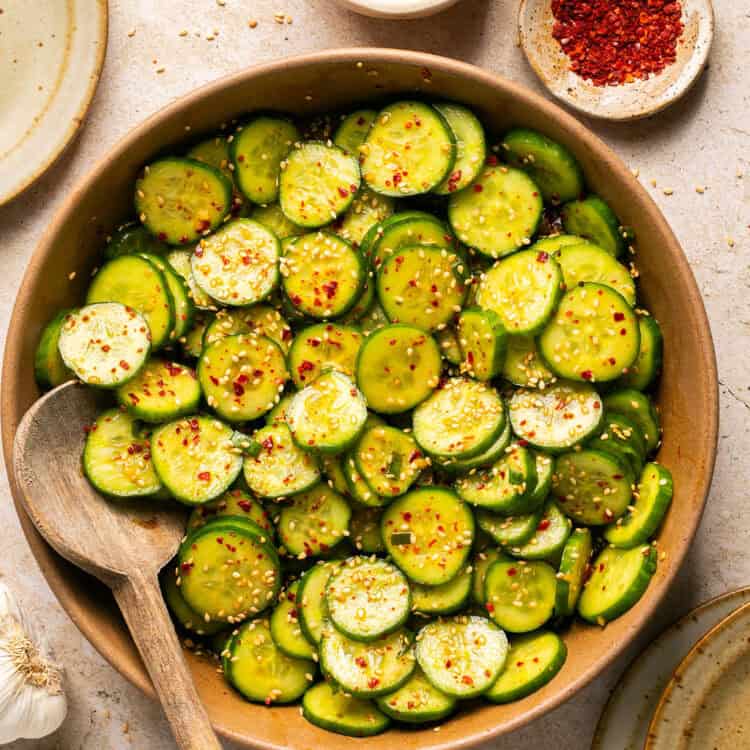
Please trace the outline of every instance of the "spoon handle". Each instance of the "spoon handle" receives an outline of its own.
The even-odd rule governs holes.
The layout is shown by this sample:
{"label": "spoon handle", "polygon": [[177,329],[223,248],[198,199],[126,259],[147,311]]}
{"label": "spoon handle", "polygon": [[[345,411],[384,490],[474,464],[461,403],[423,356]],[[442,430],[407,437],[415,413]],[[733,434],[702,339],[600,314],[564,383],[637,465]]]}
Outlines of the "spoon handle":
{"label": "spoon handle", "polygon": [[178,746],[182,750],[221,750],[221,746],[212,728],[182,653],[178,639],[166,608],[156,576],[137,573],[113,587],[113,593],[150,676]]}

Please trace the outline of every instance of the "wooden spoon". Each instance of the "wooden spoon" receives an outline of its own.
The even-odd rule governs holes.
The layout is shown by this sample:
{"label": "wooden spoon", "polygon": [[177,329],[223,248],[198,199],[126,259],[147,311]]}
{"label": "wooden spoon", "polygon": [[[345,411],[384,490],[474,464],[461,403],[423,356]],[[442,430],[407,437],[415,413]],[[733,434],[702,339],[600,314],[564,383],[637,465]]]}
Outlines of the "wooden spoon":
{"label": "wooden spoon", "polygon": [[162,509],[154,502],[140,504],[106,499],[93,489],[82,473],[81,459],[85,438],[85,426],[93,423],[100,409],[98,393],[73,380],[56,388],[35,402],[22,419],[15,436],[13,455],[14,470],[21,489],[24,507],[39,531],[60,555],[99,579],[111,588],[151,678],[179,747],[185,750],[220,750],[220,745],[213,731],[182,654],[179,642],[163,600],[158,581],[159,571],[174,555],[184,533],[185,512],[166,503]]}

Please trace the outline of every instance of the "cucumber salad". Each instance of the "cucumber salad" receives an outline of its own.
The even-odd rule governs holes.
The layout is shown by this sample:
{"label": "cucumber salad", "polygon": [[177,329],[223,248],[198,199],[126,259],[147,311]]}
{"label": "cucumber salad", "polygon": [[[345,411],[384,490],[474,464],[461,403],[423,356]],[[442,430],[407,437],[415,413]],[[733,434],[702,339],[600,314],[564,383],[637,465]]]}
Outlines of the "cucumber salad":
{"label": "cucumber salad", "polygon": [[383,107],[298,121],[273,113],[256,116],[144,167],[133,188],[135,216],[109,236],[81,306],[58,313],[41,334],[35,365],[39,384],[50,388],[72,378],[111,394],[110,404],[88,429],[82,463],[89,482],[114,502],[182,503],[191,509],[183,544],[162,577],[164,596],[182,634],[219,658],[224,677],[246,700],[271,705],[300,701],[302,716],[324,729],[354,736],[376,735],[395,721],[411,725],[444,720],[471,697],[507,704],[565,677],[566,632],[575,617],[600,628],[638,603],[657,567],[655,536],[672,500],[672,475],[654,459],[661,440],[659,412],[650,394],[661,367],[662,341],[659,325],[639,301],[632,237],[602,198],[588,192],[581,168],[567,147],[525,127],[489,135],[475,114],[458,103],[397,100]]}

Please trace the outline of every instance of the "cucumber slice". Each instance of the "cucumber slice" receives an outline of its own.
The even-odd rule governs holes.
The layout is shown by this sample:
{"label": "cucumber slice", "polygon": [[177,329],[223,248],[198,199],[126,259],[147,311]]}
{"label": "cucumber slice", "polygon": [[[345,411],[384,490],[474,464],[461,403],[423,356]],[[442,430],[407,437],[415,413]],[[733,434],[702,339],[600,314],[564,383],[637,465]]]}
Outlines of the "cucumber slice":
{"label": "cucumber slice", "polygon": [[506,421],[505,409],[499,394],[491,387],[483,383],[465,378],[451,378],[415,409],[413,415],[414,436],[421,447],[431,455],[443,458],[467,458],[481,453],[493,444],[504,428]]}
{"label": "cucumber slice", "polygon": [[248,308],[223,309],[218,311],[216,315],[206,328],[203,339],[203,348],[231,335],[251,333],[268,337],[278,345],[284,353],[288,353],[293,336],[291,329],[288,323],[278,311],[269,305],[255,305]]}
{"label": "cucumber slice", "polygon": [[450,459],[448,460],[436,459],[436,463],[443,469],[452,474],[465,474],[470,472],[475,469],[490,466],[500,460],[511,441],[511,433],[510,420],[506,417],[505,426],[499,436],[491,446],[481,453],[468,458]]}
{"label": "cucumber slice", "polygon": [[525,633],[535,630],[545,624],[553,614],[556,594],[556,574],[554,569],[544,561],[528,562],[520,560],[511,562],[498,561],[492,564],[487,572],[485,580],[485,595],[490,616],[500,627],[512,633]]}
{"label": "cucumber slice", "polygon": [[284,393],[276,404],[265,416],[266,424],[269,425],[286,424],[286,410],[290,402],[293,397],[294,393]]}
{"label": "cucumber slice", "polygon": [[293,496],[289,503],[282,507],[277,523],[279,538],[288,553],[301,559],[326,554],[348,534],[349,521],[351,516],[351,510],[345,498],[322,482],[312,488]]}
{"label": "cucumber slice", "polygon": [[584,581],[588,572],[593,548],[591,531],[587,528],[576,528],[569,536],[564,546],[557,576],[557,585],[555,611],[556,617],[568,617],[573,615],[582,590]]}
{"label": "cucumber slice", "polygon": [[560,510],[554,501],[547,501],[540,519],[531,536],[526,542],[508,547],[507,552],[514,557],[529,560],[543,560],[556,562],[561,555],[572,529],[572,522]]}
{"label": "cucumber slice", "polygon": [[483,509],[478,509],[475,515],[478,527],[491,536],[494,541],[504,547],[518,547],[531,539],[534,535],[542,518],[543,510],[541,506],[537,510],[527,514],[505,516]]}
{"label": "cucumber slice", "polygon": [[635,502],[626,515],[604,529],[604,537],[613,547],[629,549],[644,544],[655,534],[668,510],[673,496],[673,483],[671,473],[665,468],[655,463],[649,463],[643,468],[635,495]]}
{"label": "cucumber slice", "polygon": [[375,697],[393,692],[406,683],[416,666],[412,634],[403,628],[366,644],[350,639],[334,628],[324,627],[319,649],[321,667],[325,675],[332,679],[345,691],[357,697]]}
{"label": "cucumber slice", "polygon": [[424,615],[447,615],[455,613],[465,608],[471,595],[472,583],[472,568],[468,564],[459,574],[450,581],[436,586],[428,586],[416,583],[411,585],[412,607],[413,612]]}
{"label": "cucumber slice", "polygon": [[525,244],[529,244],[536,231],[542,216],[543,204],[539,190],[535,183],[522,171],[498,165],[485,167],[470,189],[451,195],[448,206],[448,215],[450,223],[459,240],[491,258],[499,258],[515,251]]}
{"label": "cucumber slice", "polygon": [[189,535],[179,550],[179,585],[184,599],[191,608],[201,615],[205,623],[216,621],[234,624],[263,611],[275,601],[280,587],[281,573],[278,557],[264,532],[249,522],[228,518],[210,523]]}
{"label": "cucumber slice", "polygon": [[640,346],[640,337],[637,318],[625,299],[610,287],[592,283],[583,283],[564,295],[556,313],[539,337],[539,349],[546,363],[558,376],[579,381],[608,381],[616,378],[624,372],[637,360]]}
{"label": "cucumber slice", "polygon": [[246,197],[255,203],[268,204],[276,201],[279,193],[279,177],[282,163],[301,136],[296,128],[287,118],[261,115],[240,127],[231,138],[230,155],[234,168],[233,173],[239,188]]}
{"label": "cucumber slice", "polygon": [[326,587],[326,602],[328,615],[333,625],[349,639],[364,642],[372,642],[397,630],[405,623],[410,611],[411,597],[408,582],[400,570],[386,561],[375,558],[351,557],[329,577]]}
{"label": "cucumber slice", "polygon": [[531,513],[537,509],[541,503],[533,494],[537,479],[535,458],[530,450],[518,444],[514,444],[507,449],[502,457],[492,466],[461,477],[455,483],[456,490],[461,498],[472,505],[506,515],[519,515]]}
{"label": "cucumber slice", "polygon": [[335,370],[327,370],[312,383],[293,396],[287,408],[286,419],[295,441],[306,450],[314,449],[326,453],[338,453],[344,450],[358,438],[364,427],[367,416],[367,404],[362,394],[347,376]]}
{"label": "cucumber slice", "polygon": [[149,435],[133,417],[116,408],[101,413],[88,431],[83,454],[83,471],[87,478],[98,491],[110,497],[121,498],[152,496],[164,488],[154,469],[149,440]]}
{"label": "cucumber slice", "polygon": [[393,693],[376,699],[377,706],[386,714],[394,719],[409,724],[418,724],[437,721],[450,715],[455,710],[457,702],[455,697],[447,695],[431,685],[420,668],[417,668],[409,679],[403,686]]}
{"label": "cucumber slice", "polygon": [[489,547],[486,549],[475,553],[472,563],[473,574],[472,589],[471,593],[473,602],[478,605],[484,607],[486,603],[485,592],[485,580],[487,571],[492,564],[498,560],[509,561],[512,559],[497,547]]}
{"label": "cucumber slice", "polygon": [[561,669],[567,659],[567,649],[562,639],[555,633],[547,631],[516,637],[511,641],[506,667],[498,679],[484,695],[490,702],[502,704],[520,700],[535,692],[552,680]]}
{"label": "cucumber slice", "polygon": [[281,251],[278,239],[262,225],[250,219],[241,218],[228,223],[213,235],[200,241],[196,246],[191,261],[191,268],[193,277],[202,290],[213,299],[222,304],[232,306],[247,306],[263,300],[275,289],[279,282],[279,260]]}
{"label": "cucumber slice", "polygon": [[357,247],[361,247],[363,241],[369,230],[392,215],[394,210],[394,200],[387,196],[379,195],[363,187],[356,196],[347,210],[335,223],[333,230],[336,234]]}
{"label": "cucumber slice", "polygon": [[640,343],[638,355],[625,374],[617,380],[617,386],[622,387],[644,391],[652,385],[661,371],[663,354],[663,340],[661,330],[656,320],[650,316],[639,316],[638,321],[638,327],[640,335]]}
{"label": "cucumber slice", "polygon": [[312,645],[317,645],[321,642],[324,621],[327,616],[325,597],[326,586],[330,575],[342,565],[343,561],[318,562],[301,577],[297,600],[299,605],[299,619],[302,632]]}
{"label": "cucumber slice", "polygon": [[169,563],[161,572],[159,579],[163,595],[170,612],[182,628],[191,631],[200,636],[211,636],[227,628],[226,624],[219,621],[206,623],[200,615],[189,607],[183,596],[177,583],[180,567]]}
{"label": "cucumber slice", "polygon": [[446,102],[432,105],[442,114],[453,132],[456,143],[456,158],[449,175],[441,184],[434,189],[435,194],[446,195],[464,189],[473,182],[483,167],[487,153],[484,129],[476,116],[465,107],[454,103]]}
{"label": "cucumber slice", "polygon": [[531,451],[534,453],[537,476],[537,480],[533,495],[535,500],[541,503],[546,500],[550,492],[552,483],[552,478],[554,470],[554,459],[550,456],[537,451]]}
{"label": "cucumber slice", "polygon": [[481,307],[495,312],[508,332],[515,335],[532,335],[541,331],[553,315],[562,294],[563,286],[563,276],[560,267],[554,259],[546,253],[540,253],[533,250],[526,250],[514,254],[498,262],[482,276],[477,292],[476,303]]}
{"label": "cucumber slice", "polygon": [[576,522],[591,526],[611,523],[624,514],[631,500],[633,479],[626,464],[619,458],[607,453],[590,449],[565,453],[557,458],[555,472],[553,476],[552,491],[558,501],[562,511]]}
{"label": "cucumber slice", "polygon": [[592,568],[593,572],[585,585],[578,603],[578,614],[588,622],[602,626],[623,614],[633,606],[645,592],[657,567],[657,550],[652,546],[645,545],[624,550],[609,547],[603,550],[594,561]]}
{"label": "cucumber slice", "polygon": [[240,489],[231,489],[214,500],[194,508],[190,515],[187,526],[188,532],[204,526],[211,520],[232,516],[242,518],[251,521],[272,537],[274,533],[274,529],[271,519],[261,504],[246,492]]}
{"label": "cucumber slice", "polygon": [[659,416],[649,397],[634,389],[624,388],[607,394],[603,400],[605,409],[608,413],[621,414],[637,425],[644,438],[647,452],[650,453],[658,448],[661,438],[661,430]]}
{"label": "cucumber slice", "polygon": [[280,240],[301,235],[305,233],[306,229],[295,224],[286,217],[278,203],[255,206],[250,215],[251,219],[261,224],[269,230]]}
{"label": "cucumber slice", "polygon": [[363,339],[362,333],[356,328],[329,322],[312,325],[299,331],[293,339],[288,355],[288,362],[294,384],[300,389],[317,379],[324,370],[336,369],[351,378],[354,374],[357,355]]}
{"label": "cucumber slice", "polygon": [[539,252],[545,252],[552,255],[562,248],[572,245],[578,245],[587,242],[584,238],[577,235],[567,234],[555,234],[550,236],[539,237],[529,249]]}
{"label": "cucumber slice", "polygon": [[202,342],[205,330],[210,321],[210,317],[200,312],[194,320],[190,329],[180,340],[185,357],[191,359],[197,359],[201,354],[203,347]]}
{"label": "cucumber slice", "polygon": [[215,230],[223,221],[232,206],[232,182],[217,169],[192,159],[169,157],[150,164],[144,168],[143,176],[135,182],[135,208],[141,222],[158,240],[173,245],[184,245],[193,242]]}
{"label": "cucumber slice", "polygon": [[238,476],[242,467],[242,455],[232,442],[233,432],[230,427],[216,419],[203,416],[193,416],[174,421],[157,428],[151,437],[151,450],[154,467],[159,477],[165,486],[177,500],[188,505],[198,505],[216,498],[228,489]]}
{"label": "cucumber slice", "polygon": [[464,359],[459,344],[456,329],[450,326],[435,332],[434,336],[439,346],[442,356],[448,363],[456,366],[461,364]]}
{"label": "cucumber slice", "polygon": [[269,338],[252,334],[238,334],[223,338],[204,348],[199,360],[197,370],[199,382],[205,395],[207,404],[221,416],[229,421],[238,422],[255,419],[266,413],[275,405],[288,377],[284,355],[278,345]]}
{"label": "cucumber slice", "polygon": [[379,508],[361,507],[354,507],[349,526],[351,540],[356,550],[365,554],[377,554],[384,553],[386,549],[381,536],[380,525],[382,512]]}
{"label": "cucumber slice", "polygon": [[556,376],[547,368],[539,354],[535,339],[529,336],[518,336],[510,335],[507,339],[507,350],[501,373],[504,378],[516,386],[543,389],[556,381]]}
{"label": "cucumber slice", "polygon": [[171,296],[174,309],[174,323],[169,335],[170,341],[178,340],[186,334],[192,325],[195,312],[195,308],[188,285],[182,277],[165,258],[151,254],[142,253],[141,256],[150,262],[160,270],[164,276],[167,288]]}
{"label": "cucumber slice", "polygon": [[343,315],[353,307],[362,291],[366,276],[364,263],[358,251],[351,245],[335,235],[324,232],[317,232],[288,241],[284,246],[284,255],[281,262],[283,288],[287,298],[296,310],[307,316],[315,318],[328,318]]}
{"label": "cucumber slice", "polygon": [[461,308],[466,296],[466,288],[457,268],[463,262],[459,255],[444,248],[422,245],[404,246],[382,262],[377,271],[376,289],[379,301],[389,319],[395,323],[401,322],[430,330],[447,324]]}
{"label": "cucumber slice", "polygon": [[147,360],[150,352],[150,333],[145,319],[133,309],[118,302],[104,302],[83,307],[66,315],[58,339],[58,350],[63,362],[80,380],[89,385],[105,388],[116,388],[136,376]]}
{"label": "cucumber slice", "polygon": [[269,705],[290,703],[303,696],[313,678],[314,666],[309,660],[293,658],[285,654],[273,641],[268,619],[256,619],[242,625],[226,646],[227,655],[223,660],[224,673],[229,683],[249,701]]}
{"label": "cucumber slice", "polygon": [[334,134],[333,139],[334,144],[345,151],[355,156],[359,156],[359,148],[365,141],[371,126],[377,116],[377,111],[369,109],[359,109],[342,118],[340,124]]}
{"label": "cucumber slice", "polygon": [[371,701],[355,698],[323,681],[309,689],[302,698],[302,715],[311,723],[326,730],[347,736],[364,737],[378,734],[386,730],[390,724],[388,716],[379,711]]}
{"label": "cucumber slice", "polygon": [[229,143],[227,137],[218,135],[202,141],[193,146],[187,153],[188,158],[201,162],[221,171],[228,179],[233,180],[233,173],[229,166],[230,161],[229,154]]}
{"label": "cucumber slice", "polygon": [[562,221],[566,232],[584,237],[605,250],[615,257],[620,256],[626,248],[625,233],[612,209],[599,196],[590,195],[581,200],[577,200],[564,204],[562,211]]}
{"label": "cucumber slice", "polygon": [[360,147],[361,170],[365,183],[376,192],[395,197],[405,197],[426,193],[439,186],[450,173],[456,158],[456,146],[454,134],[444,117],[430,105],[416,101],[398,101],[381,110],[368,133],[365,143]]}
{"label": "cucumber slice", "polygon": [[477,616],[462,616],[432,622],[421,629],[417,637],[417,660],[426,677],[433,686],[446,694],[462,699],[473,697],[483,692],[495,681],[505,665],[508,649],[508,642],[504,632],[486,618]]}
{"label": "cucumber slice", "polygon": [[347,483],[344,471],[342,466],[343,462],[343,456],[331,454],[321,456],[321,465],[323,473],[329,485],[338,492],[345,495],[349,493],[349,489]]}
{"label": "cucumber slice", "polygon": [[131,221],[118,226],[112,236],[107,239],[107,243],[104,249],[104,257],[109,260],[126,254],[148,253],[158,255],[165,255],[170,249],[168,245],[158,239],[139,223],[135,221]]}
{"label": "cucumber slice", "polygon": [[269,623],[271,636],[278,649],[287,656],[298,659],[313,660],[316,655],[316,650],[305,637],[299,624],[298,598],[299,586],[299,581],[294,581],[286,590],[281,593],[279,602],[271,615]]}
{"label": "cucumber slice", "polygon": [[147,422],[158,423],[173,420],[196,411],[201,397],[201,389],[194,370],[178,363],[157,359],[150,359],[135,377],[122,386],[118,387],[115,393],[118,403],[124,407],[136,418]]}
{"label": "cucumber slice", "polygon": [[592,449],[605,452],[621,458],[630,468],[633,476],[639,476],[644,464],[646,455],[646,447],[645,440],[638,426],[625,416],[613,413],[607,413],[603,422],[599,434],[587,442],[587,447]]}
{"label": "cucumber slice", "polygon": [[[417,245],[443,248],[451,252],[455,252],[454,239],[449,229],[433,215],[417,211],[408,211],[395,214],[370,229],[362,242],[362,251],[371,261],[373,268],[377,270],[383,263],[403,248]],[[457,267],[458,273],[465,273]]]}
{"label": "cucumber slice", "polygon": [[344,455],[342,464],[342,468],[347,486],[347,493],[356,501],[362,505],[369,507],[380,508],[386,505],[390,502],[391,498],[381,496],[375,493],[360,473],[352,450]]}
{"label": "cucumber slice", "polygon": [[383,413],[399,413],[412,409],[426,399],[438,385],[442,364],[439,349],[434,339],[426,332],[416,327],[403,324],[387,325],[370,334],[361,346],[356,363],[356,380],[371,409]]}
{"label": "cucumber slice", "polygon": [[516,435],[533,447],[554,453],[566,450],[586,440],[599,431],[603,422],[604,411],[600,396],[593,387],[585,383],[560,382],[543,390],[518,389],[510,398],[508,406],[511,424]]}
{"label": "cucumber slice", "polygon": [[71,310],[62,310],[55,315],[43,329],[35,355],[34,369],[37,383],[42,387],[52,388],[75,377],[74,373],[65,365],[58,348],[59,337],[67,316],[71,313]]}
{"label": "cucumber slice", "polygon": [[505,134],[501,145],[507,160],[510,164],[527,172],[538,186],[545,200],[557,204],[578,198],[584,190],[584,177],[580,166],[571,152],[561,144],[533,130],[522,128],[516,128]]}
{"label": "cucumber slice", "polygon": [[620,263],[607,251],[591,243],[582,244],[565,246],[553,254],[561,268],[566,289],[571,289],[583,282],[593,282],[609,286],[617,291],[625,298],[629,305],[634,306],[636,302],[636,292],[635,281],[627,267]]}
{"label": "cucumber slice", "polygon": [[474,536],[474,520],[471,511],[451,490],[437,487],[423,487],[411,491],[396,500],[384,511],[381,522],[381,533],[386,549],[397,566],[414,582],[434,586],[448,582],[458,575],[467,561]]}
{"label": "cucumber slice", "polygon": [[147,260],[137,255],[130,255],[117,258],[106,263],[97,273],[87,291],[86,304],[90,305],[98,303],[118,302],[137,311],[147,322],[151,335],[151,345],[155,350],[167,343],[174,326],[174,304],[164,276],[159,270]]}
{"label": "cucumber slice", "polygon": [[295,224],[308,228],[319,228],[329,223],[347,210],[359,189],[361,177],[357,159],[336,146],[320,142],[306,142],[294,148],[287,158],[279,179],[279,200],[282,211]]}
{"label": "cucumber slice", "polygon": [[[375,286],[371,271],[367,271],[362,291],[355,303],[345,315],[341,316],[340,321],[341,323],[349,325],[357,323],[361,325],[361,320],[371,311],[375,304]],[[382,317],[385,322],[387,320],[383,312]],[[366,335],[366,331],[362,330],[363,335]]]}
{"label": "cucumber slice", "polygon": [[[358,320],[358,324],[363,333],[366,337],[388,325],[389,321],[378,301],[376,299],[365,314]],[[374,287],[373,281],[368,281],[368,285]]]}
{"label": "cucumber slice", "polygon": [[195,307],[200,310],[217,310],[216,302],[208,295],[204,292],[196,282],[191,269],[191,265],[192,251],[185,249],[177,249],[171,251],[167,256],[167,260],[176,273],[182,277],[188,287],[188,294]]}
{"label": "cucumber slice", "polygon": [[427,464],[418,448],[417,443],[411,435],[393,427],[382,425],[366,429],[357,443],[353,453],[357,471],[375,494],[385,497],[394,497],[404,494],[417,479],[421,471]]}
{"label": "cucumber slice", "polygon": [[284,424],[265,426],[253,434],[253,440],[261,447],[256,456],[246,456],[243,465],[243,474],[249,488],[260,497],[271,498],[282,498],[309,489],[320,480],[320,471],[316,461],[312,455],[301,450],[294,442],[289,428]]}
{"label": "cucumber slice", "polygon": [[497,376],[502,370],[506,354],[507,332],[499,316],[491,310],[483,310],[479,308],[471,308],[460,313],[457,323],[457,336],[461,355],[462,369],[478,380],[487,381]]}

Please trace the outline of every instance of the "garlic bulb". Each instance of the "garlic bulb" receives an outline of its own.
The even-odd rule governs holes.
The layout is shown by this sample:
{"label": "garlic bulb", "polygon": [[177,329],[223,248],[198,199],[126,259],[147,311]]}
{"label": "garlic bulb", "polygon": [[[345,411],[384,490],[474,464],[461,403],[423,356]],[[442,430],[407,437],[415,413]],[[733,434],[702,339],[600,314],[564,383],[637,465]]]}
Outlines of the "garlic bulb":
{"label": "garlic bulb", "polygon": [[21,738],[41,738],[53,732],[60,726],[67,712],[67,702],[62,687],[62,671],[59,667],[47,659],[45,654],[36,643],[9,589],[0,582],[0,745]]}

